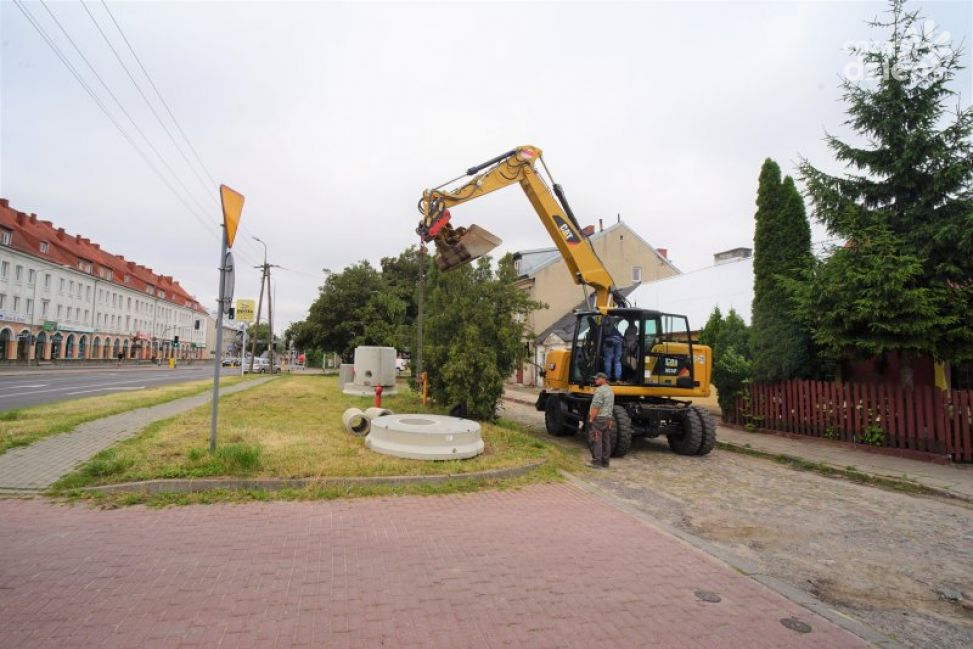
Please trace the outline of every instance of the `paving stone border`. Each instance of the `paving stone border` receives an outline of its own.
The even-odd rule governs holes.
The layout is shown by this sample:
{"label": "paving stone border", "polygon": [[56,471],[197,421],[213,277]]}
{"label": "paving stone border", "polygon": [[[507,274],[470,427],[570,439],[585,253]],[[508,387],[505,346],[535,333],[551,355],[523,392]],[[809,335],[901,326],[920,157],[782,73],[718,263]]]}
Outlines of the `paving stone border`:
{"label": "paving stone border", "polygon": [[144,493],[149,494],[172,493],[190,493],[217,490],[254,490],[277,491],[285,489],[299,489],[308,487],[345,486],[440,484],[455,480],[505,479],[522,476],[544,465],[544,460],[516,467],[467,473],[415,476],[332,477],[288,479],[201,478],[195,479],[158,479],[78,488],[77,491],[111,494],[124,493]]}

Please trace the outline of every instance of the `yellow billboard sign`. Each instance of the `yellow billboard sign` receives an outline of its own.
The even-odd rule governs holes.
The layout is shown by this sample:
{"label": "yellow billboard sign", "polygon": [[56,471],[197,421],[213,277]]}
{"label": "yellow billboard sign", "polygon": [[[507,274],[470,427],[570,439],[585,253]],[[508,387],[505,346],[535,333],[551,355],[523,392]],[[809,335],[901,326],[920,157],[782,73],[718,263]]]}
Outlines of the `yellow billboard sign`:
{"label": "yellow billboard sign", "polygon": [[240,219],[244,202],[244,196],[225,185],[220,185],[221,198],[224,217],[224,223],[227,245],[228,248],[232,248]]}
{"label": "yellow billboard sign", "polygon": [[240,322],[250,323],[254,321],[255,300],[249,299],[238,299],[236,302],[235,319]]}

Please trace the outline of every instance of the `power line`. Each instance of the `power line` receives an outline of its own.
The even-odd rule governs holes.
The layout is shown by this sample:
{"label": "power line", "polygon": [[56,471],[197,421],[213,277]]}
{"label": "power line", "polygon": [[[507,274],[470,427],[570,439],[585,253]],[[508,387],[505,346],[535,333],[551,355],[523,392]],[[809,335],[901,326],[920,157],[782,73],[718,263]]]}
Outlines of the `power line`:
{"label": "power line", "polygon": [[[212,192],[212,188],[208,187],[191,163],[176,141],[168,127],[163,121],[133,76],[116,49],[84,2],[78,0],[120,65],[145,103],[167,135],[175,148],[190,169],[203,186],[205,191],[215,202],[219,204]],[[187,187],[179,180],[181,186],[200,208],[205,212],[206,208],[201,205]],[[40,0],[43,5],[44,0]]]}
{"label": "power line", "polygon": [[42,38],[94,102],[124,138],[175,197],[193,216],[197,218],[207,231],[219,237],[219,233],[210,229],[211,224],[200,218],[193,209],[165,177],[131,137],[122,127],[93,90],[67,58],[61,51],[21,0],[12,0]]}
{"label": "power line", "polygon": [[155,155],[186,193],[205,213],[206,210],[194,198],[173,168],[169,164],[134,119],[82,51],[76,42],[44,1],[40,0],[41,5],[49,15],[90,70],[108,94]]}
{"label": "power line", "polygon": [[[201,168],[215,187],[219,184],[201,158],[197,150],[187,135],[139,56],[116,18],[105,1],[101,0],[102,5],[132,56],[136,62],[155,94]],[[175,147],[200,183],[205,189],[207,194],[219,205],[220,204],[197,170],[192,164],[177,143],[173,136],[138,85],[107,36],[83,1],[79,0],[82,5],[134,85],[169,137]],[[246,226],[240,223],[241,230],[252,237],[252,234]],[[260,251],[250,240],[246,241],[256,253]]]}
{"label": "power line", "polygon": [[102,5],[114,24],[120,35],[162,104],[165,108],[169,116],[187,144],[200,166],[207,175],[214,186],[219,185],[201,159],[198,153],[179,123],[168,104],[164,98],[126,36],[124,32],[105,1],[101,0]]}

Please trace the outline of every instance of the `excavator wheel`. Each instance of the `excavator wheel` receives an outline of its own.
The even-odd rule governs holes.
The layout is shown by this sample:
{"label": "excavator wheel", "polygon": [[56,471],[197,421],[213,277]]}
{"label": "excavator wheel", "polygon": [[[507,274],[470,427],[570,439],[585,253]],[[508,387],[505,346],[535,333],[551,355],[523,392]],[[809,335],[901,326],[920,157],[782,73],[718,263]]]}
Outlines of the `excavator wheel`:
{"label": "excavator wheel", "polygon": [[565,417],[566,405],[562,400],[555,395],[548,396],[545,411],[545,423],[547,432],[552,435],[560,437],[573,435],[577,429],[566,424],[566,415]]}
{"label": "excavator wheel", "polygon": [[676,453],[682,455],[697,455],[703,444],[704,433],[702,420],[697,414],[696,407],[687,407],[682,418],[681,435],[668,435],[668,442],[671,449]]}
{"label": "excavator wheel", "polygon": [[633,430],[631,420],[629,415],[623,406],[615,406],[613,410],[613,415],[615,424],[612,429],[612,438],[611,453],[612,457],[623,457],[630,451],[632,446]]}
{"label": "excavator wheel", "polygon": [[691,412],[690,417],[694,413],[699,419],[702,425],[703,433],[700,447],[695,454],[701,456],[706,455],[714,449],[716,442],[716,423],[712,413],[707,410],[702,408],[690,407]]}

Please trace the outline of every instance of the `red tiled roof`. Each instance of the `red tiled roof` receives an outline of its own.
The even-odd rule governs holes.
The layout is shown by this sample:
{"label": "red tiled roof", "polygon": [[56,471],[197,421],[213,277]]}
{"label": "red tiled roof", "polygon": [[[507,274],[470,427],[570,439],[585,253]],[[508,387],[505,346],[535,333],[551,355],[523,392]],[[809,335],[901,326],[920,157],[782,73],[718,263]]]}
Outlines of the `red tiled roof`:
{"label": "red tiled roof", "polygon": [[[78,234],[73,236],[66,233],[64,228],[55,228],[52,222],[38,219],[36,214],[27,214],[11,208],[7,199],[0,198],[0,226],[13,232],[11,247],[28,255],[105,280],[99,269],[108,269],[111,273],[111,282],[146,294],[148,285],[154,287],[154,297],[159,297],[160,290],[165,292],[165,301],[190,308],[199,313],[207,313],[195,297],[188,294],[172,276],[161,275],[144,266],[103,250],[100,245]],[[84,271],[78,266],[81,260],[91,262],[91,272]],[[48,246],[46,253],[39,250],[41,242],[46,242]]]}

